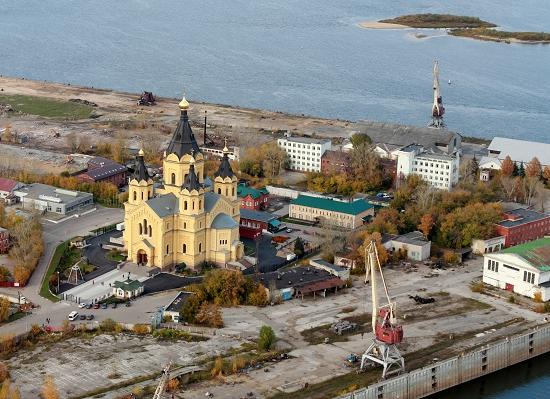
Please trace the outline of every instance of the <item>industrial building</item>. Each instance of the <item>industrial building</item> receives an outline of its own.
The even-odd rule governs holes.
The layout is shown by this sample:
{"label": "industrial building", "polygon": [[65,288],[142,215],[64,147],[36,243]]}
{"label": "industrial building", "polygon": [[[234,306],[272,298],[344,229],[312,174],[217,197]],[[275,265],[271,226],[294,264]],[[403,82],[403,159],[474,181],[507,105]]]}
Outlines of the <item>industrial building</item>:
{"label": "industrial building", "polygon": [[39,183],[34,183],[22,187],[14,191],[14,194],[22,204],[24,209],[34,209],[45,212],[51,212],[64,215],[73,213],[93,204],[93,195],[90,193],[63,189]]}
{"label": "industrial building", "polygon": [[499,170],[502,162],[508,155],[515,164],[527,164],[535,157],[538,159],[542,167],[550,166],[550,144],[538,142],[499,137],[494,137],[488,148],[488,156],[482,158],[479,164],[480,169],[488,170],[492,169]]}
{"label": "industrial building", "polygon": [[353,201],[341,201],[334,199],[316,197],[304,195],[299,195],[297,199],[292,200],[289,207],[289,217],[292,218],[311,222],[315,223],[324,221],[332,225],[348,229],[354,229],[364,224],[364,222],[374,216],[374,206],[363,199],[357,199]]}
{"label": "industrial building", "polygon": [[431,249],[431,243],[419,230],[396,236],[385,235],[383,238],[383,245],[388,251],[395,252],[400,250],[406,252],[408,259],[415,261],[424,261],[430,257]]}
{"label": "industrial building", "polygon": [[483,279],[484,283],[522,295],[533,298],[536,293],[540,292],[542,300],[546,301],[550,300],[550,238],[542,238],[531,242],[507,248],[499,252],[484,254]]}
{"label": "industrial building", "polygon": [[127,167],[117,163],[109,159],[101,157],[93,157],[88,163],[87,170],[81,173],[76,176],[79,180],[92,183],[101,182],[110,182],[118,187],[122,186],[126,183]]}
{"label": "industrial building", "polygon": [[290,163],[290,169],[298,171],[311,172],[321,172],[321,158],[326,151],[331,149],[331,140],[327,139],[319,139],[300,137],[287,137],[278,139],[278,146],[287,153]]}
{"label": "industrial building", "polygon": [[531,209],[518,208],[504,213],[503,220],[497,223],[496,228],[498,235],[503,236],[505,241],[505,247],[511,246],[541,238],[550,233],[550,215],[535,211]]}

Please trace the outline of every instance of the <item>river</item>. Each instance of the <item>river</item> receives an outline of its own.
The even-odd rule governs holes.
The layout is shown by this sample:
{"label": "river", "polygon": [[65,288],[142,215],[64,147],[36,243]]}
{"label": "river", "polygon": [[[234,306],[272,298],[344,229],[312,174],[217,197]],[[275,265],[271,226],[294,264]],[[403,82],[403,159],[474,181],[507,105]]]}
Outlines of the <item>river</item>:
{"label": "river", "polygon": [[466,135],[491,138],[495,135],[550,141],[550,45],[503,44],[446,36],[443,31],[423,30],[428,38],[418,39],[414,35],[418,30],[369,30],[358,28],[358,23],[407,13],[442,12],[478,16],[511,30],[550,31],[550,8],[547,0],[392,0],[231,0],[131,0],[121,1],[99,0],[0,0],[0,74],[129,91],[150,90],[161,95],[179,97],[184,91],[191,99],[351,120],[370,119],[426,126],[431,110],[431,69],[434,58],[440,60],[447,126]]}

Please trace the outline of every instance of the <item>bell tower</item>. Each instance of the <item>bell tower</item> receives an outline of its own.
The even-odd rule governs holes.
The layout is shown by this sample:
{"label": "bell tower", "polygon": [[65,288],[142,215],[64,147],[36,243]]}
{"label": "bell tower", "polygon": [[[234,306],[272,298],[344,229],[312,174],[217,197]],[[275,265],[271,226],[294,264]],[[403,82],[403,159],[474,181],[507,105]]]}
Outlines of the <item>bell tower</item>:
{"label": "bell tower", "polygon": [[150,177],[144,162],[144,152],[141,148],[136,159],[136,164],[134,172],[129,181],[129,191],[128,204],[131,206],[135,206],[154,197],[153,182],[151,175]]}
{"label": "bell tower", "polygon": [[229,151],[227,147],[227,143],[226,142],[223,151],[223,157],[221,162],[217,171],[214,175],[214,192],[223,196],[227,198],[233,202],[237,202],[237,182],[238,180],[231,167],[228,156]]}

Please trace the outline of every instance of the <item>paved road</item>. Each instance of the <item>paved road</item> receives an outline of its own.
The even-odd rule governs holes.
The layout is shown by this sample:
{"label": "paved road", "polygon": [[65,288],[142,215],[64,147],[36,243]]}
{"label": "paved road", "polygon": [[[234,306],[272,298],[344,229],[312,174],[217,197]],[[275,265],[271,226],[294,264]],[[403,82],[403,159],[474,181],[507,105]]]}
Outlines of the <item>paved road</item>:
{"label": "paved road", "polygon": [[92,230],[119,222],[123,220],[123,210],[98,206],[96,211],[77,218],[73,218],[56,224],[51,222],[43,221],[43,228],[44,253],[30,279],[28,283],[23,289],[13,288],[2,288],[0,292],[16,297],[19,291],[29,300],[36,304],[40,305],[40,309],[35,309],[32,316],[26,317],[2,327],[3,331],[21,332],[25,331],[26,324],[37,323],[36,316],[43,320],[48,317],[53,320],[61,310],[65,316],[68,308],[61,303],[53,304],[48,300],[39,295],[42,279],[45,273],[58,244],[76,236],[88,234]]}

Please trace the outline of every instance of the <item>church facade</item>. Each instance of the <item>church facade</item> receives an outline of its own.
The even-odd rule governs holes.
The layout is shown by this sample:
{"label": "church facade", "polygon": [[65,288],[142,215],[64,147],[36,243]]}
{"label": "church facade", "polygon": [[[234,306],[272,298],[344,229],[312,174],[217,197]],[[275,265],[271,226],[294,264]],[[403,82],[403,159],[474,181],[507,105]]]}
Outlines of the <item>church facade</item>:
{"label": "church facade", "polygon": [[125,211],[123,240],[128,254],[128,260],[138,264],[165,269],[183,263],[188,267],[195,269],[204,262],[213,262],[221,266],[242,258],[245,249],[239,238],[240,201],[237,196],[237,178],[233,172],[228,159],[228,150],[224,147],[224,155],[211,185],[204,186],[204,156],[200,150],[190,126],[188,115],[189,104],[184,98],[179,104],[181,114],[180,119],[163,158],[163,185],[155,188],[145,166],[143,149],[139,152],[134,173],[129,179],[129,199],[124,205]]}

